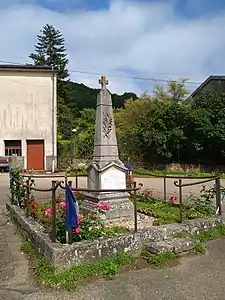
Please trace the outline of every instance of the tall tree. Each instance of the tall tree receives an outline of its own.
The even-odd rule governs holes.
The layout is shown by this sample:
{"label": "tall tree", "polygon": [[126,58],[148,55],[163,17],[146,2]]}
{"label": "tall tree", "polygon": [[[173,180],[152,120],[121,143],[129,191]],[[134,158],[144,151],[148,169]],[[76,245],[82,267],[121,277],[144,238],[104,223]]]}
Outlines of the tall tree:
{"label": "tall tree", "polygon": [[65,80],[69,75],[68,71],[66,68],[68,61],[65,46],[65,41],[62,35],[59,30],[53,27],[52,25],[46,24],[40,32],[42,33],[37,36],[38,41],[35,47],[35,53],[31,53],[29,57],[33,60],[35,65],[43,65],[57,67],[58,71],[58,80]]}
{"label": "tall tree", "polygon": [[181,78],[181,79],[177,81],[173,80],[168,81],[167,86],[167,88],[166,88],[162,85],[156,85],[153,91],[156,99],[162,101],[167,101],[171,102],[178,103],[184,100],[189,93],[185,86],[185,82],[187,81],[187,78]]}
{"label": "tall tree", "polygon": [[69,75],[67,67],[68,62],[65,45],[65,41],[60,31],[52,26],[53,25],[46,24],[37,36],[37,43],[35,46],[35,52],[31,53],[29,57],[33,60],[35,65],[42,65],[55,67],[58,71],[57,76],[57,113],[57,123],[59,132],[65,139],[69,139],[72,135],[73,123],[72,112],[71,114],[70,108],[67,107],[68,99],[70,91],[70,87],[67,83],[66,79],[67,79]]}

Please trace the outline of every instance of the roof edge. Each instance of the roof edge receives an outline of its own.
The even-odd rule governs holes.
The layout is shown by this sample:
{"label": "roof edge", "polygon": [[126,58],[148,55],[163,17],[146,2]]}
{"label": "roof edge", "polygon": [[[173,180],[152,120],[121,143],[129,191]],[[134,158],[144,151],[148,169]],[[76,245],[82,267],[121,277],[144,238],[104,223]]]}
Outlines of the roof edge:
{"label": "roof edge", "polygon": [[3,71],[24,71],[41,72],[47,72],[56,73],[58,71],[57,68],[49,66],[43,66],[28,64],[24,65],[4,64],[0,64],[0,72]]}
{"label": "roof edge", "polygon": [[207,79],[206,78],[204,82],[203,80],[203,83],[198,86],[198,88],[193,91],[191,95],[188,96],[188,99],[194,97],[199,91],[200,90],[207,84],[212,80],[225,80],[225,76],[223,75],[210,75]]}

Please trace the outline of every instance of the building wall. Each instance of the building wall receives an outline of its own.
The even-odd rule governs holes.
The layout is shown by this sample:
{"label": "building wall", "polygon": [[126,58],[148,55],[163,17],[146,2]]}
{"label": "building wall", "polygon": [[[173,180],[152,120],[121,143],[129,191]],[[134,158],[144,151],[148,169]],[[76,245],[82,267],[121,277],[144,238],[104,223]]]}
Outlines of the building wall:
{"label": "building wall", "polygon": [[205,88],[207,89],[211,89],[221,92],[225,92],[225,81],[224,79],[218,80],[220,79],[212,79],[206,86]]}
{"label": "building wall", "polygon": [[55,156],[57,151],[56,144],[56,89],[55,87],[54,100],[52,96],[53,88],[53,81],[56,88],[56,77],[51,72],[31,71],[28,70],[24,71],[4,71],[0,70],[0,152],[0,156],[5,156],[5,151],[4,140],[22,140],[22,155],[24,158],[24,168],[26,169],[27,162],[26,159],[27,153],[26,144],[26,140],[33,139],[41,139],[45,141],[45,170],[47,165],[49,166],[49,160],[53,154],[53,143]]}

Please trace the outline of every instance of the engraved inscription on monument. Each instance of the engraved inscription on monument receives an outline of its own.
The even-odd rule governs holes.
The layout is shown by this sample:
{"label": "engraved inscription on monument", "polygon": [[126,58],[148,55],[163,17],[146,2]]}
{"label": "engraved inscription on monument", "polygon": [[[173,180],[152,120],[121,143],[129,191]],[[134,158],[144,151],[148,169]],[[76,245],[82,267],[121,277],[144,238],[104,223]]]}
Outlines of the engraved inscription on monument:
{"label": "engraved inscription on monument", "polygon": [[126,187],[126,179],[123,172],[118,169],[114,167],[112,167],[101,174],[101,188],[104,189],[125,189]]}

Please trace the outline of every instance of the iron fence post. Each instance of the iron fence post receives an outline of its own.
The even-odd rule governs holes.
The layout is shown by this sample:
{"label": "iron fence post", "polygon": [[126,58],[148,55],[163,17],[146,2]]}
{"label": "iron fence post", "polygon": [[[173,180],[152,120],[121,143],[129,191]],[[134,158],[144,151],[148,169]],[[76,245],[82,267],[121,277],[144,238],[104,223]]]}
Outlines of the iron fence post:
{"label": "iron fence post", "polygon": [[76,172],[75,181],[75,187],[78,188],[78,174]]}
{"label": "iron fence post", "polygon": [[134,232],[137,232],[137,194],[136,187],[137,183],[135,182],[133,182],[134,194]]}
{"label": "iron fence post", "polygon": [[183,210],[182,195],[182,181],[183,180],[179,179],[179,197],[180,211],[180,223],[184,222],[183,221],[182,208]]}
{"label": "iron fence post", "polygon": [[166,176],[165,174],[163,178],[164,180],[164,199],[165,203],[167,199],[167,194],[166,196],[167,192],[166,180]]}
{"label": "iron fence post", "polygon": [[218,177],[215,179],[216,185],[216,207],[218,211],[218,214],[221,215],[222,213],[221,198],[221,188],[220,181],[220,177]]}
{"label": "iron fence post", "polygon": [[[68,244],[72,244],[73,236],[72,227],[68,227]],[[71,189],[72,187],[72,181],[70,180],[69,182],[68,180],[68,184]]]}
{"label": "iron fence post", "polygon": [[26,181],[26,194],[25,203],[25,207],[26,217],[29,217],[29,208],[30,192],[30,183],[28,178]]}
{"label": "iron fence post", "polygon": [[68,244],[72,244],[72,238],[73,240],[72,231],[72,227],[68,227]]}
{"label": "iron fence post", "polygon": [[56,181],[52,181],[52,242],[56,242],[56,187],[55,189],[56,185]]}

